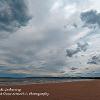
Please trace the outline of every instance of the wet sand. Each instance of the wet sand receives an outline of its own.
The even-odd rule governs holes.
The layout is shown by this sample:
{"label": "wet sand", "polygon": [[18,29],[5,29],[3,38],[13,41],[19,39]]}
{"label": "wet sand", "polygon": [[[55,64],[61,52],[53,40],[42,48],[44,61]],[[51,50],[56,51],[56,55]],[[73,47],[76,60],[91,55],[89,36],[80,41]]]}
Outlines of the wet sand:
{"label": "wet sand", "polygon": [[[4,93],[2,96],[0,93],[0,100],[100,100],[100,80],[93,80],[91,81],[82,81],[72,82],[58,83],[40,84],[24,85],[8,86],[0,86],[0,92]],[[13,94],[13,96],[8,96],[4,95],[9,92],[12,93],[24,93],[23,92],[27,94],[28,95],[18,96],[19,95],[14,96],[15,95]],[[19,88],[19,92],[18,90]]]}

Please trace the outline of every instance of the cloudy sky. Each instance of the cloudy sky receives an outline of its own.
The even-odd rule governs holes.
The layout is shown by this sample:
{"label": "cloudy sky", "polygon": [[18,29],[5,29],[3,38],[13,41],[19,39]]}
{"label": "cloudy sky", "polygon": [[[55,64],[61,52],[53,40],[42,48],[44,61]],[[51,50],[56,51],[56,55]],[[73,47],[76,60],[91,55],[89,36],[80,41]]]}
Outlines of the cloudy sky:
{"label": "cloudy sky", "polygon": [[8,76],[9,77],[17,77],[40,76],[88,76],[86,77],[93,76],[100,76],[100,5],[100,1],[98,0],[42,0],[0,0],[0,77]]}

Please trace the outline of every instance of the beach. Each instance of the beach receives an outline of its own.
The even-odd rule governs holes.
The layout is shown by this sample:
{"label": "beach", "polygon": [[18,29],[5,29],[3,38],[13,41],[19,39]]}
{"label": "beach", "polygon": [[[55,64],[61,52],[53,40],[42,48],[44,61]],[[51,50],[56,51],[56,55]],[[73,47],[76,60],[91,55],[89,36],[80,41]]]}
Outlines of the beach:
{"label": "beach", "polygon": [[0,100],[100,100],[100,80],[93,80],[89,81],[79,81],[69,82],[57,83],[53,83],[37,84],[20,85],[6,86],[0,86]]}

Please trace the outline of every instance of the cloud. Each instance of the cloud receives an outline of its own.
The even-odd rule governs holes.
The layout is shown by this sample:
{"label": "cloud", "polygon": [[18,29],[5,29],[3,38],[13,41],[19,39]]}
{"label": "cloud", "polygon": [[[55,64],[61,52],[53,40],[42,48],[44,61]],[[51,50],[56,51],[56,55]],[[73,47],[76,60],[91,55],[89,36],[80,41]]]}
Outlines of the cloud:
{"label": "cloud", "polygon": [[13,67],[9,66],[8,65],[8,70],[7,67],[4,66],[0,66],[2,68],[3,67],[3,71],[1,68],[0,71],[0,76],[4,76],[7,75],[6,78],[8,76],[9,78],[9,74],[11,78],[11,76],[14,77],[20,77],[18,78],[23,77],[29,77],[33,76],[36,77],[34,76],[38,77],[36,76],[40,77],[41,76],[42,77],[47,76],[51,77],[55,76],[59,76],[58,77],[63,75],[64,74],[60,71],[50,70],[43,68],[30,68],[30,66],[25,66],[27,67],[24,66],[20,66],[20,65],[17,67],[11,66]]}
{"label": "cloud", "polygon": [[[29,20],[30,18],[30,16],[28,14],[28,10],[26,4],[24,0],[0,0],[0,31],[13,32],[14,31],[22,26],[25,26]],[[0,33],[1,36],[1,32]]]}
{"label": "cloud", "polygon": [[75,54],[78,54],[76,53],[80,52],[80,50],[76,48],[75,50],[71,49],[68,49],[66,50],[67,54],[66,56],[71,57]]}
{"label": "cloud", "polygon": [[81,20],[86,23],[83,25],[89,27],[94,27],[95,28],[97,24],[100,28],[100,13],[99,13],[95,10],[90,10],[88,11],[82,12],[80,16]]}
{"label": "cloud", "polygon": [[[1,67],[0,65],[1,72],[6,71],[3,73],[12,73],[12,74],[16,73],[20,75],[22,71],[22,73],[33,76],[56,76],[65,75],[67,72],[70,76],[73,72],[81,72],[85,73],[84,68],[88,66],[93,66],[91,65],[87,65],[87,61],[91,54],[95,52],[93,51],[97,51],[97,47],[99,47],[99,36],[98,35],[98,40],[95,36],[95,41],[98,41],[94,43],[94,36],[91,33],[92,37],[88,34],[90,34],[92,30],[87,27],[80,27],[86,22],[80,19],[80,14],[90,10],[89,9],[94,6],[93,5],[91,0],[84,0],[84,2],[80,0],[46,0],[45,2],[38,0],[0,0],[0,19],[4,19],[0,21],[0,64],[4,64],[5,66]],[[92,45],[97,44],[97,46],[90,46],[90,44]],[[99,15],[98,14],[99,11],[94,14]],[[30,19],[30,14],[32,17],[31,21]],[[67,52],[67,56],[66,58],[66,54]],[[96,9],[96,4],[95,7]],[[99,29],[98,32],[99,34]],[[74,69],[77,68],[76,70]]]}
{"label": "cloud", "polygon": [[89,46],[87,42],[78,42],[76,48],[72,49],[74,48],[70,49],[68,49],[66,50],[68,58],[69,57],[71,57],[76,54],[83,51],[85,52],[88,48],[88,46]]}
{"label": "cloud", "polygon": [[95,55],[97,56],[94,56],[90,59],[89,60],[87,64],[95,64],[100,65],[100,55]]}

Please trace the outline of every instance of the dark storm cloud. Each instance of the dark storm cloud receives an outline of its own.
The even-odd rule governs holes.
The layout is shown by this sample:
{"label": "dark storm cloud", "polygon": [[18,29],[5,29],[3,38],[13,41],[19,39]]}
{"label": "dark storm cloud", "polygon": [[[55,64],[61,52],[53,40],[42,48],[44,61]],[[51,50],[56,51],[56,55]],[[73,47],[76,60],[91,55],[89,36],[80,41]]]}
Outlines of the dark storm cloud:
{"label": "dark storm cloud", "polygon": [[98,64],[96,65],[100,64],[100,55],[95,55],[97,56],[94,56],[90,59],[89,60],[87,64]]}
{"label": "dark storm cloud", "polygon": [[100,13],[99,13],[95,10],[89,10],[91,11],[82,12],[80,16],[81,20],[86,23],[84,24],[85,28],[86,26],[90,28],[92,27],[96,27],[94,26],[97,25],[100,27]]}
{"label": "dark storm cloud", "polygon": [[22,27],[20,26],[25,26],[28,21],[30,18],[28,15],[27,10],[27,8],[24,0],[0,0],[0,30],[2,31],[11,32],[15,30],[17,28]]}
{"label": "dark storm cloud", "polygon": [[79,42],[78,44],[77,42],[77,47],[75,49],[71,48],[73,49],[68,49],[66,50],[68,58],[69,57],[71,57],[76,54],[82,51],[86,52],[85,51],[88,49],[88,43],[86,42],[82,42],[84,43]]}
{"label": "dark storm cloud", "polygon": [[66,50],[67,54],[68,57],[72,57],[73,55],[78,53],[79,52],[81,51],[78,49],[72,50],[74,49],[68,49]]}

